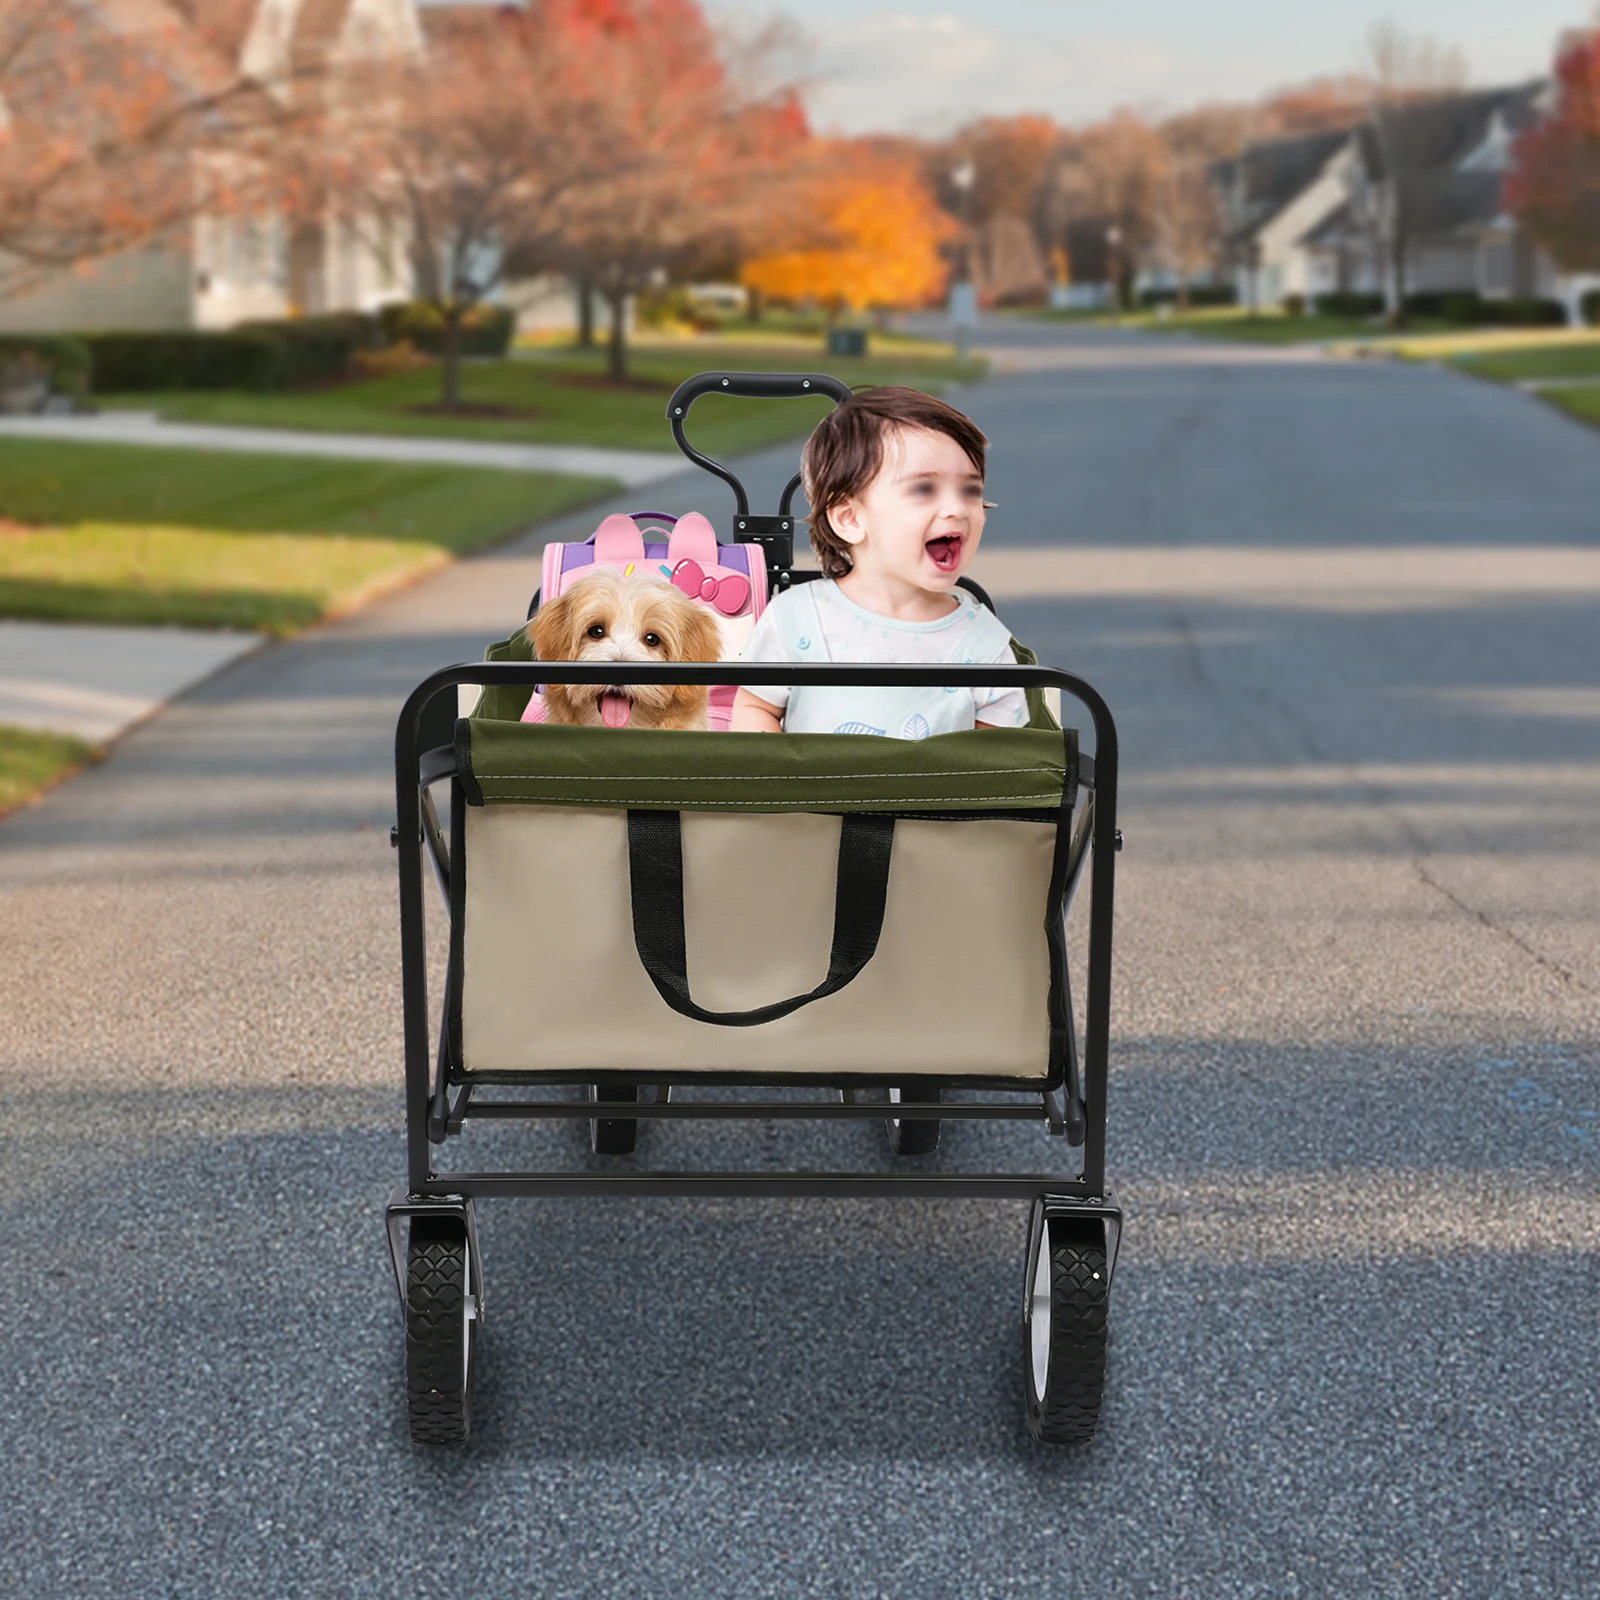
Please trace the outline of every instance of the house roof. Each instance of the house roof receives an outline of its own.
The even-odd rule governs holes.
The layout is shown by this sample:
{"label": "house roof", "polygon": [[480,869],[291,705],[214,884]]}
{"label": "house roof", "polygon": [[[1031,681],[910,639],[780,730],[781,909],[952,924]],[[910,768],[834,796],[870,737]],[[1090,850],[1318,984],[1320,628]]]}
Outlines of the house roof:
{"label": "house roof", "polygon": [[231,64],[237,64],[259,7],[261,0],[168,0],[173,9],[183,16],[198,36],[223,59]]}
{"label": "house roof", "polygon": [[1349,142],[1354,129],[1349,126],[1288,139],[1267,141],[1247,147],[1238,157],[1213,167],[1213,179],[1225,197],[1233,224],[1232,233],[1236,239],[1254,234],[1273,220],[1318,177],[1335,154]]}
{"label": "house roof", "polygon": [[199,99],[224,95],[237,79],[231,62],[208,43],[181,12],[162,0],[88,0],[75,8],[85,19],[105,29],[167,78],[180,93]]}
{"label": "house roof", "polygon": [[527,10],[524,0],[414,0],[414,7],[425,38],[430,43],[444,43],[482,36],[483,31]]}
{"label": "house roof", "polygon": [[319,54],[329,51],[337,44],[348,18],[352,0],[301,0],[294,22],[292,49],[299,56]]}
{"label": "house roof", "polygon": [[1379,182],[1388,176],[1388,166],[1401,164],[1411,174],[1452,171],[1482,144],[1497,113],[1511,133],[1519,132],[1539,117],[1538,101],[1546,86],[1542,79],[1508,87],[1443,96],[1385,110],[1360,128],[1363,162],[1370,177]]}

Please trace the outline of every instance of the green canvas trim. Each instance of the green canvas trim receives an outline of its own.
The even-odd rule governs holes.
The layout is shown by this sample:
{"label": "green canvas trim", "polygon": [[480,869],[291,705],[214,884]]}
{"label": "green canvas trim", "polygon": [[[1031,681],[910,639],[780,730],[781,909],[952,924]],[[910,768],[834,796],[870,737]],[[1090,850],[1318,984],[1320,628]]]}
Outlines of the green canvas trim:
{"label": "green canvas trim", "polygon": [[[528,724],[475,716],[458,725],[457,747],[467,794],[480,793],[483,804],[525,804],[712,811],[809,812],[933,810],[977,813],[1060,807],[1066,749],[1061,733],[1042,730],[976,730],[911,741],[850,735],[621,730]],[[1076,795],[1076,763],[1067,780],[1069,805]]]}
{"label": "green canvas trim", "polygon": [[[1042,688],[1030,687],[1025,692],[1028,715],[1027,728],[1060,732],[1062,726],[1050,710]],[[1009,642],[1017,665],[1034,666],[1039,665],[1037,655],[1013,637]]]}
{"label": "green canvas trim", "polygon": [[[484,686],[474,712],[476,718],[519,722],[532,696],[533,685]],[[484,652],[484,660],[491,662],[525,662],[537,659],[524,626],[506,639],[489,645]]]}

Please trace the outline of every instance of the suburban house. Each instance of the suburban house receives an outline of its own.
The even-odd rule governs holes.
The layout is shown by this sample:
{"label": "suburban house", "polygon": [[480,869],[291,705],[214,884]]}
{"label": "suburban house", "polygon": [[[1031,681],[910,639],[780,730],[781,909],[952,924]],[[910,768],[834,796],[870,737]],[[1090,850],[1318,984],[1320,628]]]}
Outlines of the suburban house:
{"label": "suburban house", "polygon": [[1362,160],[1356,127],[1249,145],[1238,157],[1212,167],[1212,180],[1224,212],[1228,253],[1234,265],[1236,297],[1242,306],[1276,306],[1289,296],[1308,296],[1319,291],[1307,240],[1347,204]]}
{"label": "suburban house", "polygon": [[1548,109],[1549,84],[1541,80],[1517,86],[1451,96],[1391,111],[1360,129],[1361,161],[1347,208],[1309,241],[1321,281],[1337,288],[1340,270],[1357,273],[1346,286],[1379,290],[1392,302],[1397,293],[1390,244],[1397,206],[1406,235],[1405,290],[1408,294],[1476,294],[1486,299],[1558,296],[1562,288],[1555,268],[1503,206],[1503,189],[1516,137]]}
{"label": "suburban house", "polygon": [[1398,216],[1406,238],[1404,292],[1410,294],[1478,295],[1485,299],[1544,297],[1564,299],[1573,318],[1578,297],[1594,280],[1564,278],[1503,206],[1503,186],[1517,136],[1548,110],[1550,86],[1546,79],[1514,86],[1455,94],[1385,111],[1341,132],[1257,144],[1212,172],[1229,225],[1228,238],[1241,303],[1271,306],[1294,294],[1310,298],[1335,291],[1381,294],[1392,307],[1399,291],[1394,270],[1393,230]]}
{"label": "suburban house", "polygon": [[[61,273],[28,294],[0,302],[0,332],[111,329],[223,328],[242,320],[368,307],[409,294],[410,278],[403,240],[354,228],[336,215],[291,226],[280,213],[198,215],[173,236],[148,247]],[[414,57],[426,47],[414,0],[97,0],[92,15],[109,31],[155,41],[160,68],[180,91],[199,99],[216,98],[241,81],[282,101],[338,83],[340,68]],[[203,123],[188,158],[198,164],[216,158],[205,148]]]}

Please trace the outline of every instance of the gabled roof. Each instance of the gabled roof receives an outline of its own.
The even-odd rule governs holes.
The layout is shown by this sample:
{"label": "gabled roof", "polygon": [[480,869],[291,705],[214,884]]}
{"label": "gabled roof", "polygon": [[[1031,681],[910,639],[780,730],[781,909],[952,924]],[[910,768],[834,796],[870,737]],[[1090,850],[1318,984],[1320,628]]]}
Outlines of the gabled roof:
{"label": "gabled roof", "polygon": [[1409,173],[1452,171],[1482,145],[1497,114],[1513,135],[1537,120],[1545,81],[1541,79],[1514,86],[1442,96],[1384,110],[1361,128],[1361,149],[1367,172],[1377,182],[1387,175],[1386,151],[1397,147],[1404,151],[1404,166]]}
{"label": "gabled roof", "polygon": [[292,49],[298,57],[323,54],[335,47],[342,35],[353,0],[301,0],[295,19],[292,40]]}
{"label": "gabled roof", "polygon": [[73,7],[88,27],[98,25],[133,50],[184,95],[200,100],[224,94],[237,81],[232,62],[220,54],[191,26],[187,18],[165,0],[94,0]]}
{"label": "gabled roof", "polygon": [[173,9],[182,15],[202,41],[228,63],[236,67],[261,0],[170,0]]}
{"label": "gabled roof", "polygon": [[1233,237],[1240,238],[1256,233],[1275,218],[1321,175],[1334,156],[1349,143],[1355,129],[1348,127],[1251,145],[1233,160],[1219,163],[1212,170],[1213,181],[1221,191],[1231,217]]}

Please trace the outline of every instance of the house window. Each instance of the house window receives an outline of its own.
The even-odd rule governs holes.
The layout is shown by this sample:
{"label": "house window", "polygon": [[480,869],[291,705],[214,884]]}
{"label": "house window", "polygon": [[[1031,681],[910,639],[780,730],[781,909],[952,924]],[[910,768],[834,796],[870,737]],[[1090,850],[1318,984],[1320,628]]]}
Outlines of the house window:
{"label": "house window", "polygon": [[1482,292],[1486,295],[1509,295],[1512,289],[1513,269],[1513,253],[1511,239],[1502,237],[1486,239],[1482,246],[1481,272]]}

